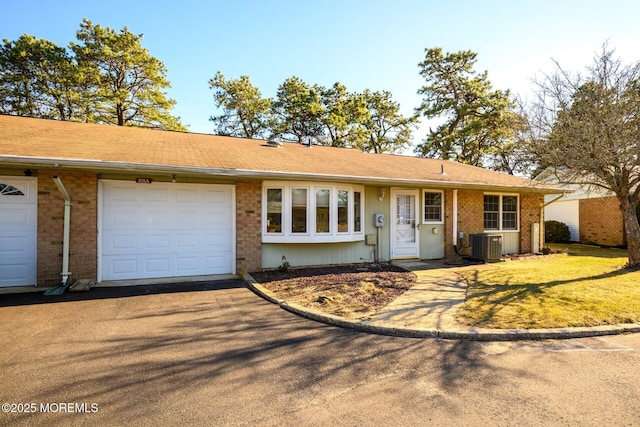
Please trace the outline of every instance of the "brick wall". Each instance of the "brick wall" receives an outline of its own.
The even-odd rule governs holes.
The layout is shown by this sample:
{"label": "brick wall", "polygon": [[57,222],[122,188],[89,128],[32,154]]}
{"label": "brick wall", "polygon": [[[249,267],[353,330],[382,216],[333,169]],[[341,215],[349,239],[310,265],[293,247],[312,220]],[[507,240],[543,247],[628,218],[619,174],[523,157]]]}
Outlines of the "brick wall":
{"label": "brick wall", "polygon": [[259,181],[249,181],[247,182],[237,182],[236,187],[236,269],[239,272],[243,271],[248,272],[259,270],[262,264],[261,255],[261,201],[262,183]]}
{"label": "brick wall", "polygon": [[453,246],[453,190],[445,190],[444,193],[444,240],[444,248],[445,258],[455,258],[456,255]]}
{"label": "brick wall", "polygon": [[[464,237],[458,240],[458,250],[464,255],[470,255],[469,234],[484,233],[484,193],[479,191],[458,191],[458,209],[457,232],[464,232]],[[531,247],[531,223],[540,223],[540,211],[543,201],[543,195],[521,195],[520,200],[520,250],[527,253]],[[453,230],[453,192],[448,190],[445,194],[445,258],[453,258],[457,256],[454,250],[452,238]]]}
{"label": "brick wall", "polygon": [[600,198],[584,199],[579,201],[579,238],[581,242],[601,245],[614,246],[620,246],[625,244],[625,238],[623,216],[620,210],[618,200],[614,197],[604,197]]}
{"label": "brick wall", "polygon": [[526,194],[521,194],[520,199],[520,250],[525,253],[531,251],[532,237],[531,232],[532,224],[536,223],[541,224],[541,210],[544,204],[544,195]]}
{"label": "brick wall", "polygon": [[38,252],[37,283],[41,286],[50,286],[60,284],[61,280],[63,249],[64,213],[64,199],[52,178],[56,175],[60,177],[71,198],[72,203],[71,210],[69,256],[69,270],[72,274],[69,281],[73,282],[78,279],[91,279],[96,280],[97,274],[97,175],[89,173],[72,173],[40,171],[38,175]]}
{"label": "brick wall", "polygon": [[[458,214],[457,229],[458,233],[463,232],[465,237],[458,239],[458,250],[465,255],[470,255],[469,234],[480,233],[484,232],[484,223],[483,219],[484,205],[484,193],[471,191],[458,191],[457,202],[458,200]],[[453,257],[455,253],[451,243],[445,240],[446,247],[445,250],[445,256],[449,257]]]}

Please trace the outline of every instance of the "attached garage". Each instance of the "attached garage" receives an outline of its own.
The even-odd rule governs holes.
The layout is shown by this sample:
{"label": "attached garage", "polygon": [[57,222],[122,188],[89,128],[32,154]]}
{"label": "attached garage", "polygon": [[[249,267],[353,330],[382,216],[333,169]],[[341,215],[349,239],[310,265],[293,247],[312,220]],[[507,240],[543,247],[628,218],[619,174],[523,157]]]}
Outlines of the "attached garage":
{"label": "attached garage", "polygon": [[13,286],[27,286],[36,284],[37,222],[37,178],[28,177],[0,176],[0,287]]}
{"label": "attached garage", "polygon": [[192,184],[159,182],[147,183],[138,183],[131,181],[101,180],[99,189],[100,205],[100,275],[102,281],[111,280],[138,279],[224,274],[233,274],[235,269],[235,193],[233,185]]}

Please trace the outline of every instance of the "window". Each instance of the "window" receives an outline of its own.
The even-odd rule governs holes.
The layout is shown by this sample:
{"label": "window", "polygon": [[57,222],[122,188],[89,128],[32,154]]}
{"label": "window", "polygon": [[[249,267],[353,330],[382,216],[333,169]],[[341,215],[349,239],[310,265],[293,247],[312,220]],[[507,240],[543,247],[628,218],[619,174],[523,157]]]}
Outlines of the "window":
{"label": "window", "polygon": [[518,196],[514,195],[484,195],[484,226],[485,230],[518,230]]}
{"label": "window", "polygon": [[503,196],[502,203],[502,230],[518,230],[517,221],[517,205],[518,205],[516,196]]}
{"label": "window", "polygon": [[499,202],[500,196],[496,195],[484,195],[484,226],[485,230],[496,230],[500,229],[499,224]]}
{"label": "window", "polygon": [[352,185],[334,185],[323,183],[264,182],[262,208],[263,227],[262,240],[266,243],[298,243],[359,241],[364,239],[364,228],[362,224],[364,212],[363,187]]}
{"label": "window", "polygon": [[330,233],[330,202],[331,190],[327,189],[316,189],[316,216],[315,220],[316,224],[316,233]]}
{"label": "window", "polygon": [[303,188],[293,188],[291,191],[291,216],[292,220],[291,225],[291,233],[307,233],[307,189]]}
{"label": "window", "polygon": [[18,189],[11,185],[7,184],[0,183],[0,195],[5,196],[24,196],[24,193]]}
{"label": "window", "polygon": [[361,191],[354,191],[354,200],[353,205],[354,205],[353,209],[354,213],[354,232],[358,233],[362,232],[361,223],[362,208],[361,207]]}
{"label": "window", "polygon": [[424,198],[423,221],[425,223],[443,223],[443,193],[440,191],[424,191]]}
{"label": "window", "polygon": [[275,189],[271,188],[266,190],[267,192],[267,201],[266,230],[267,233],[282,233],[282,189]]}
{"label": "window", "polygon": [[349,190],[338,190],[338,233],[344,233],[349,232]]}

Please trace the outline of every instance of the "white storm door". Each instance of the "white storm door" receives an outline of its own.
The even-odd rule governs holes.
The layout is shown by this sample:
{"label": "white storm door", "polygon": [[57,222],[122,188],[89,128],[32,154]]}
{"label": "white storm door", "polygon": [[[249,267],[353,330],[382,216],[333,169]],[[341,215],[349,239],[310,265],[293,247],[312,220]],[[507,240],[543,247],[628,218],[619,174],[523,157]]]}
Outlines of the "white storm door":
{"label": "white storm door", "polygon": [[37,220],[37,180],[33,177],[12,177],[2,176],[0,180],[0,287],[17,286],[28,286],[36,284]]}
{"label": "white storm door", "polygon": [[419,198],[419,194],[417,190],[392,190],[391,195],[391,259],[406,258],[414,258],[419,257],[419,250],[417,210],[417,201]]}

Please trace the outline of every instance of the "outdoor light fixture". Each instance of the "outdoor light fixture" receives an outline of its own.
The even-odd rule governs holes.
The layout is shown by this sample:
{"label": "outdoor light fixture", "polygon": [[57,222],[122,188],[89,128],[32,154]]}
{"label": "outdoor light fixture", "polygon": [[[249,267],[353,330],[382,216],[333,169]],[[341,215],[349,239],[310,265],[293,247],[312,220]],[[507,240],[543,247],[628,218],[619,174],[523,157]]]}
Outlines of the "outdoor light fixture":
{"label": "outdoor light fixture", "polygon": [[381,202],[384,200],[385,194],[385,188],[382,188],[382,186],[379,190],[378,200]]}

